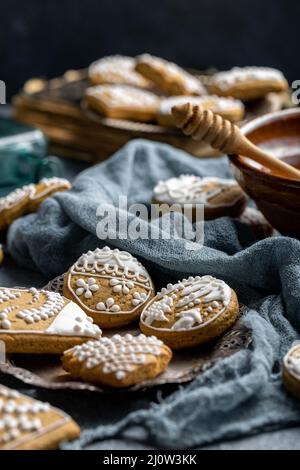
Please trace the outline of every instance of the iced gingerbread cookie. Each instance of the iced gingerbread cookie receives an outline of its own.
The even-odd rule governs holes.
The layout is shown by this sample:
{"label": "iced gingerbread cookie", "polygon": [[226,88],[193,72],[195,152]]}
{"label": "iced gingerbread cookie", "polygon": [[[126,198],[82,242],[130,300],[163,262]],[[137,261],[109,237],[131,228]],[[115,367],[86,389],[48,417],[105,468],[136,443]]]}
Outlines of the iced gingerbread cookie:
{"label": "iced gingerbread cookie", "polygon": [[236,321],[239,310],[239,305],[235,292],[223,281],[207,275],[203,276],[190,277],[175,284],[168,284],[144,309],[140,318],[140,329],[146,335],[154,335],[160,339],[172,349],[179,349],[199,345],[220,336]]}
{"label": "iced gingerbread cookie", "polygon": [[94,85],[111,84],[127,85],[139,88],[151,88],[151,83],[135,70],[135,59],[131,57],[118,55],[113,56],[106,56],[92,63],[88,69],[88,75],[90,80]]}
{"label": "iced gingerbread cookie", "polygon": [[86,91],[85,97],[86,101],[91,108],[108,118],[123,119],[146,122],[152,121],[156,116],[160,101],[159,97],[152,92],[135,88],[125,85],[98,85],[100,86],[89,87]]}
{"label": "iced gingerbread cookie", "polygon": [[155,85],[165,93],[169,95],[201,95],[206,93],[206,90],[201,81],[174,63],[168,61],[148,54],[144,54],[136,57],[136,70],[147,79],[151,80]]}
{"label": "iced gingerbread cookie", "polygon": [[120,388],[131,386],[153,378],[162,373],[167,367],[172,357],[172,351],[154,336],[148,337],[142,334],[135,336],[127,334],[123,336],[115,335],[110,338],[102,338],[97,341],[89,341],[79,346],[76,346],[65,352],[62,358],[63,368],[74,377],[83,379],[88,382]]}
{"label": "iced gingerbread cookie", "polygon": [[37,184],[30,184],[17,189],[6,196],[0,199],[0,230],[7,229],[10,224],[17,218],[22,216],[28,213],[36,211],[41,203],[47,198],[58,192],[64,191],[71,188],[71,184],[66,179],[53,177],[54,178],[47,178],[43,179]]}
{"label": "iced gingerbread cookie", "polygon": [[229,96],[246,101],[263,97],[270,92],[280,92],[288,90],[288,84],[283,74],[278,70],[266,67],[246,67],[242,68],[238,67],[234,67],[232,70],[216,73],[213,77],[210,84],[209,89],[211,93],[222,96]]}
{"label": "iced gingerbread cookie", "polygon": [[138,318],[144,306],[154,295],[154,289],[152,281],[147,271],[137,259],[127,252],[105,247],[89,252],[81,256],[64,277],[64,295],[78,304],[87,314],[93,318],[95,323],[104,328],[113,328],[128,324]]}
{"label": "iced gingerbread cookie", "polygon": [[220,97],[215,95],[204,95],[199,97],[193,96],[179,96],[162,99],[157,116],[157,120],[160,125],[167,126],[176,127],[171,113],[172,107],[189,102],[194,105],[199,105],[206,109],[211,109],[212,111],[233,122],[242,120],[244,113],[244,106],[242,101],[231,98]]}
{"label": "iced gingerbread cookie", "polygon": [[300,400],[300,343],[295,344],[288,352],[284,358],[283,365],[283,382],[287,390],[294,396]]}
{"label": "iced gingerbread cookie", "polygon": [[7,353],[14,353],[59,354],[72,346],[83,342],[90,338],[97,338],[101,335],[101,331],[79,306],[57,293],[33,288],[28,289],[0,288],[0,340],[4,341]]}
{"label": "iced gingerbread cookie", "polygon": [[51,406],[47,403],[38,401],[21,394],[15,390],[0,385],[0,450],[50,450],[57,449],[60,442],[72,440],[80,436],[80,430],[77,424],[66,414],[60,410]]}
{"label": "iced gingerbread cookie", "polygon": [[214,219],[220,217],[227,216],[236,217],[240,215],[243,211],[247,202],[247,197],[235,180],[212,177],[202,177],[191,175],[181,175],[178,177],[174,177],[165,181],[160,181],[154,189],[153,200],[153,204],[167,204],[169,207],[175,204],[182,206],[189,204],[193,205],[193,219],[196,220],[196,205],[204,204],[204,215],[206,220]]}

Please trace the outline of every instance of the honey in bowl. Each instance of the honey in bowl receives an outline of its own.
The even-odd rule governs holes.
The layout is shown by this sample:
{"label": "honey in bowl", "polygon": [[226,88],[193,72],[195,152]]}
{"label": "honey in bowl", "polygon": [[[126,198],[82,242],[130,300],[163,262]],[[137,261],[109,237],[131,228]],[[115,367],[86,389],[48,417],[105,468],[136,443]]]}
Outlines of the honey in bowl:
{"label": "honey in bowl", "polygon": [[[233,170],[237,180],[245,191],[255,202],[270,224],[282,234],[300,238],[300,180],[286,178],[282,175],[273,173],[249,159],[239,155],[228,156],[233,164]],[[256,145],[300,170],[300,109],[296,108],[266,115],[247,123],[242,129],[247,138]]]}

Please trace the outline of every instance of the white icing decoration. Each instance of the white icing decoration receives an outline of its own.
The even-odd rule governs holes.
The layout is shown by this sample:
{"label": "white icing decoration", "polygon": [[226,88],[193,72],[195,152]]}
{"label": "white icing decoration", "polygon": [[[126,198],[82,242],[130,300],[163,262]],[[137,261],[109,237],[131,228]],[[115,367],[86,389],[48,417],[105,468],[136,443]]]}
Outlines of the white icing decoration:
{"label": "white icing decoration", "polygon": [[42,197],[48,193],[49,189],[53,189],[57,188],[64,187],[69,190],[70,184],[66,179],[54,177],[52,178],[47,178],[40,180],[46,187],[44,190],[37,193],[36,190],[36,185],[34,184],[27,185],[20,188],[18,188],[4,197],[0,198],[0,211],[10,209],[14,207],[19,204],[22,200],[28,197],[30,200],[34,200],[38,198]]}
{"label": "white icing decoration", "polygon": [[[115,313],[125,314],[132,313],[144,303],[146,303],[154,289],[149,275],[141,263],[128,252],[112,249],[108,247],[101,248],[97,248],[82,255],[74,265],[72,266],[68,275],[68,287],[71,293],[75,296],[78,303],[92,312]],[[107,279],[111,292],[108,298],[104,299],[95,306],[84,303],[84,292],[88,294],[88,298],[92,297],[89,292],[91,285],[96,287],[98,278]],[[116,304],[113,298],[113,293],[120,294],[129,295],[128,299],[132,307],[128,307],[127,311],[121,309],[120,305]],[[72,275],[81,276],[76,282],[75,291],[71,284]],[[141,287],[147,292],[140,292],[135,290],[136,287]],[[86,280],[85,277],[90,275],[94,276]]]}
{"label": "white icing decoration", "polygon": [[193,175],[188,175],[184,174],[177,177],[171,178],[165,181],[160,181],[154,189],[155,199],[159,202],[163,202],[171,204],[177,203],[182,204],[209,204],[209,201],[224,190],[238,185],[235,180],[227,179],[223,179],[215,177],[201,177]]}
{"label": "white icing decoration", "polygon": [[201,313],[199,308],[196,308],[180,312],[175,316],[180,318],[173,325],[171,329],[176,331],[177,330],[188,330],[197,325],[202,323],[202,318]]}
{"label": "white icing decoration", "polygon": [[173,302],[173,298],[171,297],[165,296],[160,300],[152,303],[147,310],[147,314],[145,314],[145,318],[144,320],[147,325],[151,325],[154,321],[168,321],[168,319],[165,314],[166,313],[170,313],[172,312]]}
{"label": "white icing decoration", "polygon": [[82,336],[96,338],[100,337],[102,332],[98,326],[94,324],[92,319],[86,315],[84,311],[76,304],[73,302],[68,302],[58,315],[56,317],[49,327],[47,328],[46,333],[50,334],[66,336]]}
{"label": "white icing decoration", "polygon": [[119,293],[121,292],[125,294],[128,294],[130,290],[134,287],[134,283],[132,281],[116,279],[117,278],[114,278],[110,280],[110,286],[113,286],[113,290],[115,293]]}
{"label": "white icing decoration", "polygon": [[235,67],[232,69],[227,71],[223,71],[218,73],[214,75],[213,79],[213,83],[217,85],[220,89],[224,90],[229,89],[236,84],[242,83],[242,82],[254,80],[255,81],[274,81],[282,83],[286,81],[283,74],[278,70],[272,68],[264,67]]}
{"label": "white icing decoration", "polygon": [[135,336],[128,334],[121,336],[117,334],[109,338],[102,338],[97,341],[89,341],[81,345],[76,346],[65,352],[70,353],[80,362],[83,362],[87,368],[93,368],[101,366],[102,373],[107,374],[113,373],[118,380],[123,380],[127,374],[133,371],[136,366],[146,363],[146,355],[160,356],[163,343],[154,336],[148,337],[142,334]]}
{"label": "white icing decoration", "polygon": [[[53,292],[45,291],[40,291],[46,296],[46,300],[40,307],[27,308],[19,311],[16,316],[19,318],[24,320],[27,324],[37,323],[41,321],[46,320],[53,317],[60,312],[64,305],[64,298],[58,294]],[[36,292],[38,293],[37,289],[31,290],[30,291],[33,295],[33,301],[30,303],[34,303],[36,298]]]}
{"label": "white icing decoration", "polygon": [[[19,438],[23,433],[31,433],[41,431],[42,427],[42,423],[40,418],[35,415],[46,413],[51,409],[48,403],[44,403],[37,401],[31,402],[24,399],[17,391],[11,390],[3,386],[0,386],[0,444],[5,445]],[[19,398],[23,398],[22,402]]]}
{"label": "white icing decoration", "polygon": [[117,313],[118,312],[121,310],[119,305],[115,304],[115,302],[113,298],[109,298],[104,302],[99,302],[96,306],[96,307],[98,311],[113,312]]}
{"label": "white icing decoration", "polygon": [[44,178],[39,182],[42,183],[49,187],[50,186],[63,186],[70,187],[70,183],[67,179],[56,177],[53,177],[49,178]]}
{"label": "white icing decoration", "polygon": [[65,189],[70,189],[71,185],[68,180],[67,180],[63,178],[54,177],[50,178],[45,178],[40,181],[45,187],[43,190],[38,190],[40,191],[36,192],[36,187],[34,192],[30,195],[30,199],[34,200],[37,199],[41,198],[45,196],[53,191],[64,188]]}
{"label": "white icing decoration", "polygon": [[[102,335],[100,328],[94,324],[92,319],[86,315],[84,311],[79,306],[73,302],[69,301],[65,304],[65,299],[59,293],[43,290],[39,291],[34,288],[24,290],[24,292],[29,292],[32,296],[32,300],[27,303],[31,306],[18,311],[16,318],[22,319],[25,323],[30,324],[42,322],[53,317],[52,323],[45,330],[31,330],[27,329],[21,330],[12,329],[12,324],[8,316],[14,309],[18,308],[18,304],[6,307],[0,311],[0,332],[6,331],[12,334],[20,333],[25,334],[47,334],[65,336],[80,336],[96,338]],[[17,299],[22,295],[20,291],[13,289],[0,289],[0,297],[3,302]],[[34,306],[39,299],[42,293],[47,299],[38,307]]]}
{"label": "white icing decoration", "polygon": [[5,288],[0,290],[0,304],[9,300],[15,300],[20,297],[21,293],[17,291],[13,291],[7,288]]}
{"label": "white icing decoration", "polygon": [[137,306],[143,303],[147,300],[147,294],[143,292],[136,292],[133,294],[132,303],[135,306]]}
{"label": "white icing decoration", "polygon": [[35,186],[36,185],[33,184],[25,186],[18,188],[4,197],[0,198],[0,211],[6,210],[14,207],[20,203],[23,199],[29,197],[33,195],[35,191]]}
{"label": "white icing decoration", "polygon": [[210,276],[198,276],[194,277],[190,276],[188,279],[184,279],[175,284],[168,284],[144,309],[141,316],[141,321],[150,327],[155,321],[168,322],[169,318],[165,314],[174,311],[176,318],[180,318],[170,328],[164,327],[158,329],[186,330],[206,324],[210,319],[204,322],[201,314],[200,305],[207,306],[207,312],[214,314],[213,318],[221,314],[229,304],[231,300],[231,288],[223,281]]}
{"label": "white icing decoration", "polygon": [[100,289],[99,288],[94,278],[88,278],[86,283],[85,279],[79,278],[76,283],[78,287],[76,290],[76,294],[79,296],[83,294],[84,294],[84,297],[88,299],[92,297],[94,292],[95,292]]}

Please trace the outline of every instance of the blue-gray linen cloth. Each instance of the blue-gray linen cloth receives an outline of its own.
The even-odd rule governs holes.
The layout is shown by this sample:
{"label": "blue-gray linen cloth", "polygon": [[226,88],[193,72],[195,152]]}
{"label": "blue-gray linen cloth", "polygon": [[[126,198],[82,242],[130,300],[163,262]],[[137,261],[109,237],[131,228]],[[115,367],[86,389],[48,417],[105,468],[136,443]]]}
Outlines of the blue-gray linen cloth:
{"label": "blue-gray linen cloth", "polygon": [[[149,270],[157,288],[188,275],[212,275],[224,280],[237,292],[240,302],[246,306],[242,322],[253,331],[251,346],[222,361],[187,385],[181,387],[149,408],[132,412],[115,424],[105,425],[83,432],[82,437],[66,448],[81,448],[95,440],[117,436],[129,430],[141,439],[151,439],[157,447],[176,448],[194,447],[219,440],[230,439],[261,431],[300,424],[300,405],[286,394],[282,386],[281,373],[282,358],[294,341],[299,339],[300,325],[300,241],[280,236],[257,241],[249,228],[235,220],[226,217],[205,223],[205,244],[193,250],[187,249],[192,243],[180,238],[158,240],[144,239],[121,239],[99,240],[96,235],[96,227],[101,218],[97,209],[105,210],[118,206],[120,194],[128,197],[128,204],[142,203],[150,206],[153,188],[158,181],[182,174],[230,177],[231,173],[227,159],[198,159],[164,144],[137,140],[131,142],[106,161],[84,171],[76,178],[72,190],[58,194],[44,202],[37,213],[29,215],[14,222],[9,231],[8,238],[9,249],[16,261],[23,266],[33,266],[49,276],[61,274],[84,252],[106,244],[128,251],[140,259]],[[128,224],[137,217],[130,212]],[[119,209],[116,214],[124,216],[125,209]],[[143,228],[151,223],[144,219]],[[157,221],[152,223],[161,231]],[[183,216],[176,214],[175,219]]]}

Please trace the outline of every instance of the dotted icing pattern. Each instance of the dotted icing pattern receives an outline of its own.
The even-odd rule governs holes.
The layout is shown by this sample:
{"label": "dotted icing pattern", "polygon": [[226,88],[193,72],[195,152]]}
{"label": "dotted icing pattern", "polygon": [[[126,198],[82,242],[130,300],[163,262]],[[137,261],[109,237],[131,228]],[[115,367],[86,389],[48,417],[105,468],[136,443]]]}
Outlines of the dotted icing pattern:
{"label": "dotted icing pattern", "polygon": [[0,198],[0,211],[7,210],[12,208],[16,206],[20,203],[25,199],[29,197],[32,197],[35,192],[35,186],[36,185],[32,184],[31,185],[27,185],[20,188],[18,188],[4,197]]}
{"label": "dotted icing pattern", "polygon": [[[85,312],[72,302],[68,301],[58,293],[45,290],[37,290],[36,288],[24,289],[0,289],[0,333],[41,333],[72,336],[100,337],[101,331],[97,325],[93,324],[93,320],[85,314]],[[24,322],[24,328],[16,330],[14,324],[16,320],[20,320]],[[25,325],[30,325],[32,324],[38,324],[41,329],[29,329]],[[30,300],[26,300],[25,305],[21,295],[24,294],[30,294]],[[43,322],[51,319],[53,320],[50,326],[44,327]],[[41,303],[41,296],[43,296],[43,302]]]}
{"label": "dotted icing pattern", "polygon": [[[161,322],[166,325],[158,328],[176,331],[189,330],[193,328],[206,325],[207,323],[221,314],[229,304],[231,299],[231,288],[223,281],[210,276],[198,276],[185,279],[175,284],[168,284],[145,308],[141,316],[141,321],[146,325],[151,326],[156,322]],[[173,317],[174,321],[169,320]]]}
{"label": "dotted icing pattern", "polygon": [[45,189],[37,194],[36,190],[37,186],[34,184],[27,185],[20,188],[18,188],[4,197],[0,198],[0,211],[11,209],[21,203],[24,199],[29,198],[30,200],[34,200],[46,194],[56,188],[70,188],[70,184],[67,180],[62,178],[53,177],[51,178],[44,178],[39,182],[45,184]]}
{"label": "dotted icing pattern", "polygon": [[[147,301],[153,291],[153,286],[149,275],[140,262],[129,253],[115,249],[111,250],[108,246],[102,249],[98,248],[94,251],[90,251],[82,255],[76,263],[72,266],[68,275],[68,288],[75,297],[77,302],[90,310],[94,312],[109,313],[132,313]],[[112,293],[105,299],[101,299],[94,307],[87,306],[85,299],[92,299],[95,293],[101,292],[101,278],[107,280]],[[116,302],[113,295],[121,293],[125,295],[131,294],[131,305],[128,310],[124,311]],[[73,288],[71,281],[73,275],[79,276]],[[135,289],[137,286],[142,287],[147,292],[141,292]]]}
{"label": "dotted icing pattern", "polygon": [[264,67],[246,67],[242,68],[238,67],[234,67],[232,70],[220,72],[214,75],[213,79],[213,83],[222,89],[225,90],[239,83],[246,81],[256,80],[267,81],[285,82],[285,79],[282,73],[278,70],[272,68]]}
{"label": "dotted icing pattern", "polygon": [[138,366],[145,364],[149,355],[159,357],[162,353],[163,342],[159,340],[154,336],[148,337],[142,334],[135,336],[128,334],[121,336],[117,334],[109,338],[102,338],[97,341],[89,341],[81,345],[76,346],[65,352],[70,354],[80,362],[84,363],[87,368],[90,369],[100,366],[102,374],[109,374],[113,373],[117,380],[122,380]]}
{"label": "dotted icing pattern", "polygon": [[295,346],[286,354],[286,355],[284,359],[284,365],[289,372],[298,379],[300,380],[300,344],[299,344]]}
{"label": "dotted icing pattern", "polygon": [[44,403],[37,401],[31,402],[27,400],[20,401],[21,396],[17,391],[9,389],[0,385],[0,444],[4,445],[21,437],[25,433],[39,432],[42,428],[42,424],[41,420],[36,414],[46,413],[50,410],[50,406],[48,403]]}
{"label": "dotted icing pattern", "polygon": [[202,177],[184,174],[177,177],[171,178],[165,181],[161,181],[155,186],[154,191],[155,199],[159,202],[163,202],[172,204],[176,203],[183,204],[208,204],[211,199],[221,193],[225,190],[237,186],[236,181],[231,179],[223,179],[215,177]]}

